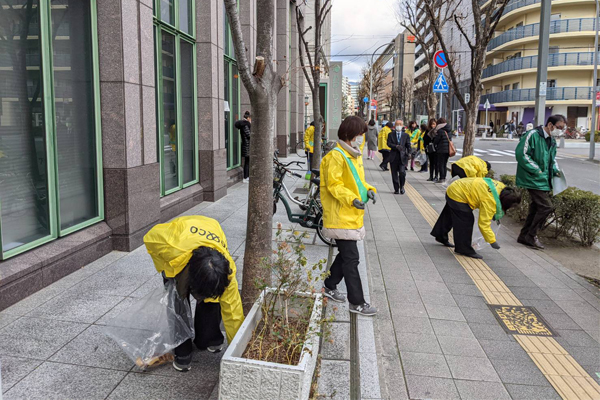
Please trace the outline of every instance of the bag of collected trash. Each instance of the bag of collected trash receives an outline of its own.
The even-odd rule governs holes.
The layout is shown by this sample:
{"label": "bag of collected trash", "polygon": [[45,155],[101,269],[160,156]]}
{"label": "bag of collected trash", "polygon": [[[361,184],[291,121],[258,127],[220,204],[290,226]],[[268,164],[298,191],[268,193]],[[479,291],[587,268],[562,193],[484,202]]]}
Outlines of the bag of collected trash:
{"label": "bag of collected trash", "polygon": [[[481,250],[486,242],[482,235],[480,236],[474,240],[472,244],[473,249],[477,251],[477,250]],[[499,232],[501,226],[500,221],[494,221],[496,222],[492,222],[492,230],[494,233],[496,237],[497,240]]]}
{"label": "bag of collected trash", "polygon": [[552,182],[553,194],[555,196],[566,190],[568,186],[567,183],[566,178],[563,171],[561,171],[560,176],[555,176],[552,178]]}
{"label": "bag of collected trash", "polygon": [[460,179],[460,177],[459,176],[455,176],[445,182],[442,186],[447,189],[451,184]]}
{"label": "bag of collected trash", "polygon": [[418,168],[419,167],[425,164],[427,160],[427,156],[426,153],[422,152],[418,152],[415,157],[415,164]]}
{"label": "bag of collected trash", "polygon": [[104,334],[113,339],[137,366],[143,369],[171,361],[169,352],[187,340],[194,337],[193,316],[189,302],[180,298],[177,292],[174,279],[169,279],[163,288],[156,289],[110,320],[103,329]]}

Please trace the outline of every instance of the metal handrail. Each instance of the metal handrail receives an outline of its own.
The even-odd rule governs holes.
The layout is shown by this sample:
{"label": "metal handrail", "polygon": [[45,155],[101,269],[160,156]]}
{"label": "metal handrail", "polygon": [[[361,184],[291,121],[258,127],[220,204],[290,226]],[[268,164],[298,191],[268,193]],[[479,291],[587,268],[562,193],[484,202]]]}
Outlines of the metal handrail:
{"label": "metal handrail", "polygon": [[[532,69],[537,68],[537,63],[538,55],[534,56],[522,57],[513,58],[492,66],[488,67],[483,71],[482,78],[487,78],[507,72],[525,69]],[[593,52],[575,52],[573,53],[558,53],[550,54],[548,58],[548,67],[593,65]]]}
{"label": "metal handrail", "polygon": [[[539,36],[539,23],[535,23],[515,28],[505,32],[491,40],[487,48],[488,52],[508,42],[528,37]],[[551,21],[549,29],[549,33],[552,34],[572,32],[595,31],[595,18],[579,18],[577,19],[568,19]]]}
{"label": "metal handrail", "polygon": [[[526,89],[519,89],[503,91],[480,96],[480,104],[484,104],[488,99],[491,104],[525,101],[530,102],[535,102],[536,92],[536,88],[530,88]],[[546,101],[566,100],[591,100],[593,91],[591,87],[557,87],[553,88],[547,88]]]}

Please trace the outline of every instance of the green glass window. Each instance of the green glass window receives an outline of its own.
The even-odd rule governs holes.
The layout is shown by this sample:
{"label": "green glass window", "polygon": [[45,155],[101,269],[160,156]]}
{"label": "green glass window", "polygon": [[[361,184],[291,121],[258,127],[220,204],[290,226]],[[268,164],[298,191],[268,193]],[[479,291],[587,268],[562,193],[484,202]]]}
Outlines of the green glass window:
{"label": "green glass window", "polygon": [[97,222],[103,219],[102,175],[99,106],[98,60],[96,34],[96,0],[13,0],[0,10],[0,259],[4,259]]}
{"label": "green glass window", "polygon": [[225,145],[227,152],[227,168],[232,169],[241,166],[241,139],[239,131],[233,127],[235,122],[240,119],[240,87],[239,76],[233,46],[231,42],[230,25],[223,6],[224,18],[224,78],[225,124]]}
{"label": "green glass window", "polygon": [[157,80],[157,118],[159,149],[159,156],[161,167],[161,194],[166,195],[198,182],[197,104],[196,72],[196,50],[194,36],[194,20],[193,16],[194,2],[190,0],[155,0],[155,40],[156,48],[155,52]]}

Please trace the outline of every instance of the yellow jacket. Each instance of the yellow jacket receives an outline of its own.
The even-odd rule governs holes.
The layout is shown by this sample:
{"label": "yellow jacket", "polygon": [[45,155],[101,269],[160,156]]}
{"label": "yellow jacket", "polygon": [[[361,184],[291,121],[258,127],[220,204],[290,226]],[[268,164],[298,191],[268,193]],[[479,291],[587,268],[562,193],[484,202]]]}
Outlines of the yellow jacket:
{"label": "yellow jacket", "polygon": [[418,149],[422,147],[423,137],[424,135],[419,129],[415,129],[415,131],[407,131],[411,139],[411,145],[412,149]]}
{"label": "yellow jacket", "polygon": [[460,167],[464,170],[467,177],[470,178],[478,177],[482,178],[487,176],[488,172],[487,166],[486,162],[478,157],[474,156],[467,156],[462,158],[455,162],[456,165]]}
{"label": "yellow jacket", "polygon": [[363,150],[365,146],[367,138],[366,140],[366,134],[362,134],[363,140],[359,147],[360,147],[361,154],[362,153],[364,153]]}
{"label": "yellow jacket", "polygon": [[209,247],[218,251],[229,261],[231,272],[229,276],[230,282],[225,291],[218,299],[206,299],[205,302],[220,302],[221,312],[229,344],[232,340],[244,320],[242,304],[238,289],[238,284],[236,278],[236,266],[228,250],[226,238],[222,228],[216,220],[202,216],[186,216],[177,218],[167,223],[155,225],[144,237],[144,242],[157,270],[164,273],[167,278],[173,278],[183,271],[191,258],[194,250],[200,247]]}
{"label": "yellow jacket", "polygon": [[[491,223],[493,218],[496,213],[496,202],[492,193],[488,185],[483,178],[463,178],[456,181],[449,185],[446,193],[452,200],[469,205],[471,209],[479,209],[479,215],[478,226],[486,242],[491,243],[496,242],[495,234],[491,228]],[[505,186],[503,183],[494,180],[493,182],[499,195]]]}
{"label": "yellow jacket", "polygon": [[314,135],[315,127],[313,126],[309,126],[306,130],[304,136],[304,140],[305,148],[307,152],[312,153],[314,152]]}
{"label": "yellow jacket", "polygon": [[387,146],[387,140],[388,136],[391,131],[390,127],[384,126],[380,131],[378,135],[378,150],[391,150],[389,146]]}
{"label": "yellow jacket", "polygon": [[[321,199],[324,213],[323,215],[324,227],[330,229],[361,229],[364,225],[363,219],[364,215],[364,210],[359,210],[353,206],[353,201],[360,198],[359,189],[351,170],[344,156],[338,150],[332,150],[322,159],[321,166],[321,182],[320,186],[321,190]],[[366,189],[376,191],[376,189],[365,181],[363,159],[352,154],[339,144],[337,147],[341,148],[346,156],[354,165],[362,182]]]}

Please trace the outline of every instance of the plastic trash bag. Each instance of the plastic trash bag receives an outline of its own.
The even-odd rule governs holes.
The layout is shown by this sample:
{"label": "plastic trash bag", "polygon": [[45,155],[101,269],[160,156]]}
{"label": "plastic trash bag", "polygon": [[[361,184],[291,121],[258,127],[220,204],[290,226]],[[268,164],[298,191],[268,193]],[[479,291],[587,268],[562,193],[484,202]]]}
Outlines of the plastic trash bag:
{"label": "plastic trash bag", "polygon": [[459,176],[455,176],[445,182],[443,185],[443,187],[447,188],[454,182],[460,179],[460,177]]}
{"label": "plastic trash bag", "polygon": [[425,164],[427,160],[427,155],[423,152],[417,152],[416,156],[415,157],[415,164],[418,168],[419,167]]}
{"label": "plastic trash bag", "polygon": [[552,179],[553,195],[555,196],[566,190],[568,186],[567,183],[566,178],[563,171],[561,171],[560,176],[554,176]]}
{"label": "plastic trash bag", "polygon": [[137,366],[143,369],[172,360],[167,353],[187,340],[194,337],[193,316],[189,302],[180,298],[176,290],[174,279],[169,279],[163,288],[157,288],[109,321],[103,329],[104,334],[113,339]]}
{"label": "plastic trash bag", "polygon": [[[485,238],[484,240],[483,236],[480,236],[474,240],[472,244],[473,249],[477,251],[482,249],[484,244],[486,243]],[[492,221],[492,229],[497,239],[498,237],[499,231],[501,226],[500,221]]]}

